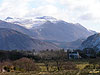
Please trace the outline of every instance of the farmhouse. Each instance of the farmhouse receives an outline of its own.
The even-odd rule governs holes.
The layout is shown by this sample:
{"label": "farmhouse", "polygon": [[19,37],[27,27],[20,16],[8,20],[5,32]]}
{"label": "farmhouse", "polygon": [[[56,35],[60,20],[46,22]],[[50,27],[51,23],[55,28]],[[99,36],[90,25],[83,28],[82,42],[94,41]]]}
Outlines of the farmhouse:
{"label": "farmhouse", "polygon": [[69,59],[77,59],[81,58],[81,57],[77,51],[72,51],[74,52],[69,52],[68,55]]}

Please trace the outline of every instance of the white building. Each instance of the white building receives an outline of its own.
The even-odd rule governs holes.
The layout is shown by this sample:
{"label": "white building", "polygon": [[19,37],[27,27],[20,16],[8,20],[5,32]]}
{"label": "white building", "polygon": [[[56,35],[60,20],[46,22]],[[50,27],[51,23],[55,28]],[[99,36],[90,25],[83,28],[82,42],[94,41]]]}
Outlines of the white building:
{"label": "white building", "polygon": [[81,57],[78,52],[69,52],[69,59],[77,59],[81,58]]}

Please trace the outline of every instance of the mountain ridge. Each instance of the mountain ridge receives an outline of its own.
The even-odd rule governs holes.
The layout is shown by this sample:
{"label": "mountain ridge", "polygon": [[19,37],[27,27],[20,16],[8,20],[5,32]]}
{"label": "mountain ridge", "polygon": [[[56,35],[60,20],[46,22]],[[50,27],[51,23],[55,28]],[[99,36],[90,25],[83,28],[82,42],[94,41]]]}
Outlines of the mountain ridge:
{"label": "mountain ridge", "polygon": [[[42,16],[44,17],[38,17],[27,19],[22,19],[22,20],[19,18],[18,17],[17,23],[21,23],[19,25],[24,27],[30,31],[32,32],[30,33],[34,35],[31,35],[35,38],[42,40],[54,40],[62,42],[71,42],[76,40],[80,38],[86,38],[91,35],[95,33],[92,31],[90,31],[81,25],[82,24],[77,23],[75,24],[66,22],[66,21],[56,19],[56,18],[51,17],[47,16]],[[14,23],[16,22],[16,18],[15,21],[14,21],[10,23]],[[19,20],[21,21],[18,21]]]}

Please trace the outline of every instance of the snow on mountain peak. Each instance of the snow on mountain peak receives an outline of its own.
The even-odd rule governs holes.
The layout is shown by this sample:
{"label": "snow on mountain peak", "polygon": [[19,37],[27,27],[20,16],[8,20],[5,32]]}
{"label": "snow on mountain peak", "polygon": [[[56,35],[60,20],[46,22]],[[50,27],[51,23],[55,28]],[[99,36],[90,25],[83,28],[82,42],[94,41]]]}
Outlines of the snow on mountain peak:
{"label": "snow on mountain peak", "polygon": [[49,16],[43,16],[41,17],[36,17],[36,19],[43,19],[49,21],[57,21],[57,19],[53,17]]}
{"label": "snow on mountain peak", "polygon": [[18,24],[26,28],[30,29],[30,28],[39,26],[43,24],[48,21],[53,22],[51,23],[55,23],[57,20],[57,19],[50,16],[42,16],[40,17],[27,18],[14,18],[8,17],[4,20],[7,22],[10,22],[16,24]]}

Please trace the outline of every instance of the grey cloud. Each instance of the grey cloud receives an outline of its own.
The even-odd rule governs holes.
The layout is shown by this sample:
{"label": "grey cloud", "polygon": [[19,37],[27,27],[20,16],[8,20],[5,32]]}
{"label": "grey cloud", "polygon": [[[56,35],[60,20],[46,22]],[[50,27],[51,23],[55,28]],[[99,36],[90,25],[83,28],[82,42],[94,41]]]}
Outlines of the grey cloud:
{"label": "grey cloud", "polygon": [[91,15],[93,14],[88,13],[83,15],[82,15],[77,19],[84,20],[93,20],[95,18]]}

